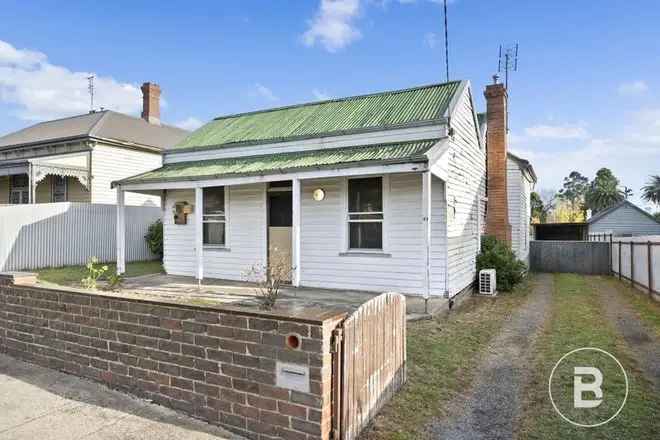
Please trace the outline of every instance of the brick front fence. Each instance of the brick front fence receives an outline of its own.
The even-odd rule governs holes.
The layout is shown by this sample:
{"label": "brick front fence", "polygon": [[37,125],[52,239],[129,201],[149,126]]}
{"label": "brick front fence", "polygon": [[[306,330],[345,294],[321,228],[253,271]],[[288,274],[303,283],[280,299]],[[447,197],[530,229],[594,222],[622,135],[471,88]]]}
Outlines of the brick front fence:
{"label": "brick front fence", "polygon": [[224,427],[249,438],[258,440],[277,438],[300,440],[329,439],[331,428],[332,355],[331,350],[331,333],[346,315],[341,312],[304,310],[304,316],[225,308],[201,307],[140,300],[111,295],[15,285],[5,281],[0,287],[0,351],[24,360],[98,381]]}

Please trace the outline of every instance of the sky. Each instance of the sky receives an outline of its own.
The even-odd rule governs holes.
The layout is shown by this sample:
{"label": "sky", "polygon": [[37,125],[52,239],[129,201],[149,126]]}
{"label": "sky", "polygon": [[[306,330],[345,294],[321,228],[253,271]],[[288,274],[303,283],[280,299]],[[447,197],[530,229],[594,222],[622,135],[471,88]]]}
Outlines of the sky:
{"label": "sky", "polygon": [[[162,121],[192,130],[220,115],[303,102],[416,86],[445,81],[443,16],[441,0],[427,0],[153,1],[2,1],[0,18],[0,136],[43,120],[88,112],[90,106],[86,77],[95,74],[95,106],[137,115],[141,112],[140,83],[155,81],[162,87]],[[599,2],[579,1],[449,0],[449,78],[470,80],[479,111],[484,109],[483,90],[497,70],[499,45],[519,44],[518,71],[511,74],[509,87],[510,150],[530,160],[540,178],[536,189],[545,192],[560,189],[563,177],[575,169],[591,179],[600,167],[609,167],[626,187],[633,188],[633,201],[651,210],[660,210],[640,202],[640,189],[652,174],[660,174],[660,31],[657,24],[660,13],[660,2],[604,0]]]}

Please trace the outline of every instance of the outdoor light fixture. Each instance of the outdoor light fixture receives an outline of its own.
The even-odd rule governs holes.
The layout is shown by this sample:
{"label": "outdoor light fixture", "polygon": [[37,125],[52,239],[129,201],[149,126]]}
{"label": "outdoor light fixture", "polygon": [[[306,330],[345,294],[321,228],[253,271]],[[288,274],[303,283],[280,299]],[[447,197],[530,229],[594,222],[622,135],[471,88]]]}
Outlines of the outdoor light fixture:
{"label": "outdoor light fixture", "polygon": [[324,200],[325,196],[325,192],[322,188],[318,188],[314,190],[313,195],[313,199],[316,201],[320,201]]}

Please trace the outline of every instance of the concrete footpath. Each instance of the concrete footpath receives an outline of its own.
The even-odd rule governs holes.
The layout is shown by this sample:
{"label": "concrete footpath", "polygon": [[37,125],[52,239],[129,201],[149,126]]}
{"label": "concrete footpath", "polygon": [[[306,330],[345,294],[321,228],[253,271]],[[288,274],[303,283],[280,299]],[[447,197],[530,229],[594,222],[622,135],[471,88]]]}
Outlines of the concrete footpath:
{"label": "concrete footpath", "polygon": [[178,439],[195,440],[242,439],[224,430],[191,418],[162,407],[107,388],[102,385],[69,375],[22,362],[0,354],[0,440],[28,440],[41,438],[52,440],[94,439],[107,440],[171,440]]}

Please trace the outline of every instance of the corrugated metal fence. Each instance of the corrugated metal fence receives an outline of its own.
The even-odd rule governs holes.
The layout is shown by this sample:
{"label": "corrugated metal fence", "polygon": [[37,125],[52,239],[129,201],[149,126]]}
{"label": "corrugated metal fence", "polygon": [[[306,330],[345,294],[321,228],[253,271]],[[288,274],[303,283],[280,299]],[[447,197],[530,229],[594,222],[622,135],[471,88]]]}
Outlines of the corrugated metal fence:
{"label": "corrugated metal fence", "polygon": [[610,274],[610,261],[609,256],[610,248],[609,243],[601,242],[573,241],[553,241],[535,240],[530,242],[530,270],[538,272],[563,272],[587,274]]}
{"label": "corrugated metal fence", "polygon": [[[91,256],[96,256],[102,261],[114,261],[116,257],[116,206],[112,205],[77,203],[52,203],[46,204],[0,206],[0,271],[37,269],[35,268],[85,264]],[[156,257],[149,250],[144,239],[148,226],[162,216],[160,207],[126,207],[126,261],[150,260]]]}
{"label": "corrugated metal fence", "polygon": [[405,297],[399,294],[385,293],[367,302],[344,321],[340,330],[335,330],[335,338],[341,339],[341,349],[337,350],[338,355],[335,361],[335,386],[333,399],[335,403],[333,418],[335,437],[341,440],[355,440],[362,430],[389,399],[396,393],[406,380],[406,312]]}

